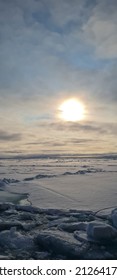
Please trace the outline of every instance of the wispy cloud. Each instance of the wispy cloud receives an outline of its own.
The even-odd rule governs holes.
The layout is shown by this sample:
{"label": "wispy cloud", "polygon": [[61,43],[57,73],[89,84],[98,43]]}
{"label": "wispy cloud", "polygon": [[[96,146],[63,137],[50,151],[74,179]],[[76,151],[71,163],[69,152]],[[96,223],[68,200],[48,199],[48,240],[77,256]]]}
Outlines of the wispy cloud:
{"label": "wispy cloud", "polygon": [[[117,128],[117,125],[110,124],[110,125],[106,123],[87,122],[83,122],[82,124],[78,122],[66,122],[60,121],[62,122],[50,122],[52,123],[44,122],[40,123],[40,126],[45,127],[46,127],[61,131],[73,131],[77,132],[79,131],[90,132],[98,133],[103,134],[107,134],[112,132],[110,131],[115,131],[115,128]],[[37,124],[38,126],[38,123]]]}
{"label": "wispy cloud", "polygon": [[0,130],[0,141],[4,141],[2,142],[6,141],[8,142],[11,141],[17,141],[21,140],[21,134],[19,133],[10,133],[3,130]]}
{"label": "wispy cloud", "polygon": [[97,1],[97,4],[93,10],[92,14],[86,23],[83,27],[83,30],[91,45],[92,45],[97,56],[103,59],[106,59],[117,58],[117,34],[116,30],[117,22],[117,2],[116,0],[108,1],[110,0],[105,0],[103,1]]}

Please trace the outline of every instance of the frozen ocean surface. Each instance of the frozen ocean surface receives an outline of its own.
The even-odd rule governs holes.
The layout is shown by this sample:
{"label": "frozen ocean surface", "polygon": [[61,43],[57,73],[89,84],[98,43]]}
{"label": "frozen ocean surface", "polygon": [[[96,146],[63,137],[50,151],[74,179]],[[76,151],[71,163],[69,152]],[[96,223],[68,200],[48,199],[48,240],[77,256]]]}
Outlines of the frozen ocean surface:
{"label": "frozen ocean surface", "polygon": [[99,157],[88,157],[66,156],[56,156],[46,157],[42,157],[34,159],[0,159],[0,201],[10,201],[15,203],[19,202],[22,204],[30,204],[42,208],[58,208],[67,209],[98,210],[111,207],[117,207],[117,156]]}

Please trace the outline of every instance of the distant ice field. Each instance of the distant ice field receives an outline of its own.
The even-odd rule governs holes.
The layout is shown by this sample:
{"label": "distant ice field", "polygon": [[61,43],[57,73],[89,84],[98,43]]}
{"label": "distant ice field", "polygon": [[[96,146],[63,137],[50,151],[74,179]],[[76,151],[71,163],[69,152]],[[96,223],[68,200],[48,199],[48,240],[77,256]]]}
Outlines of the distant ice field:
{"label": "distant ice field", "polygon": [[86,209],[97,210],[112,207],[117,207],[117,158],[109,157],[111,158],[103,158],[65,157],[61,157],[30,159],[6,159],[0,160],[0,201],[10,201],[16,203],[18,200],[20,203],[29,204],[43,208],[52,208],[73,209],[71,208],[80,209]]}

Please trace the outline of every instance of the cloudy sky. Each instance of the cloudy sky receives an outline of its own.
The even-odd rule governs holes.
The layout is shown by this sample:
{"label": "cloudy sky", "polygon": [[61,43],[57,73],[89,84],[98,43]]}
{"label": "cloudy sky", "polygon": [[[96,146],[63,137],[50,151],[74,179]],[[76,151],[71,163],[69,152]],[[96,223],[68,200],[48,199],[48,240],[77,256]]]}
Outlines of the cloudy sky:
{"label": "cloudy sky", "polygon": [[[24,0],[0,0],[0,155],[25,154],[62,153],[106,153],[117,152],[117,42],[117,0],[110,0]],[[79,121],[67,121],[59,117],[59,109],[61,104],[65,101],[74,97],[81,102],[85,109],[85,115],[83,119]]]}

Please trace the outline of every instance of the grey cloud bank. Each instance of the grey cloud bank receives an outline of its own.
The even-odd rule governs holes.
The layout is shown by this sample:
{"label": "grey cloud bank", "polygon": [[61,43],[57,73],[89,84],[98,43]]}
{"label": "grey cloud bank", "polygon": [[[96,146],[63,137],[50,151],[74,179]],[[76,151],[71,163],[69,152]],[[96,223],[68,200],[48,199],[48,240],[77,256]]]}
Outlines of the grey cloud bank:
{"label": "grey cloud bank", "polygon": [[21,140],[21,134],[17,133],[10,133],[3,130],[0,130],[0,142],[3,141],[17,141]]}

